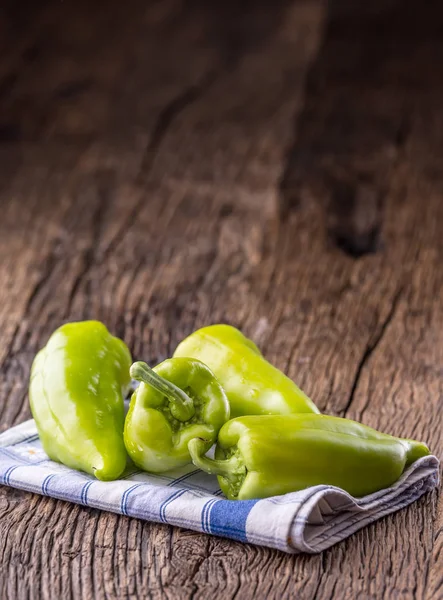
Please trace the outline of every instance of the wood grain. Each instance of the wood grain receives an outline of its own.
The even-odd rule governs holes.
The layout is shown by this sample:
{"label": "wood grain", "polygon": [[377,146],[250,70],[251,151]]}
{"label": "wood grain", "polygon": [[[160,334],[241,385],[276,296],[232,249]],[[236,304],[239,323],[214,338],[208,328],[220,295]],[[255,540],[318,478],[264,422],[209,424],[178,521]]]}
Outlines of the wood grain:
{"label": "wood grain", "polygon": [[[168,0],[89,3],[85,1],[30,3],[26,19],[11,0],[1,9],[0,108],[0,325],[0,431],[29,417],[27,379],[32,358],[56,326],[68,319],[99,318],[129,343],[134,356],[154,363],[170,355],[179,340],[198,326],[222,320],[240,327],[258,342],[268,357],[298,381],[324,412],[352,417],[391,433],[426,439],[438,456],[442,456],[443,272],[443,181],[439,163],[443,145],[441,114],[443,91],[438,65],[443,53],[440,4],[431,2],[425,8],[408,1],[374,2],[367,8],[341,0],[332,0],[328,6],[314,0],[238,3]],[[243,598],[442,598],[442,504],[437,492],[362,531],[320,556],[293,556],[161,525],[150,524],[4,488],[0,492],[0,598]]]}

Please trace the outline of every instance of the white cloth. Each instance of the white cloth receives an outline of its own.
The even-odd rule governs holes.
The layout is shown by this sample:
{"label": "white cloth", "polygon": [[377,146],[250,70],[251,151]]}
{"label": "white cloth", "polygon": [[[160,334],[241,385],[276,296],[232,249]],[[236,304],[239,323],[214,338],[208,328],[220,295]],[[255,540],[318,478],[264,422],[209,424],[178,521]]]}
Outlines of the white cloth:
{"label": "white cloth", "polygon": [[0,435],[0,484],[146,520],[170,524],[210,534],[223,536],[244,542],[266,546],[292,553],[299,552],[317,553],[346,538],[369,523],[407,506],[439,484],[439,462],[435,456],[423,457],[410,467],[392,487],[357,500],[341,489],[325,485],[316,486],[302,491],[261,500],[233,501],[226,500],[220,491],[216,477],[207,475],[191,465],[163,475],[150,475],[137,470],[127,471],[121,479],[111,482],[101,482],[86,474],[81,473],[49,460],[41,447],[34,421],[30,420],[7,431]]}

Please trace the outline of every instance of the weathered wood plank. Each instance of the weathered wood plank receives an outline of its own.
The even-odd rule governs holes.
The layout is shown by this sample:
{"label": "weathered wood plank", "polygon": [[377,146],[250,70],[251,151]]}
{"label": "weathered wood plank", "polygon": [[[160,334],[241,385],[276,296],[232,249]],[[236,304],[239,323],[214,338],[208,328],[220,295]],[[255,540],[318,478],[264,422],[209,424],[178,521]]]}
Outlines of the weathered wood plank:
{"label": "weathered wood plank", "polygon": [[[427,37],[441,11],[436,3],[422,19],[414,39],[415,8],[408,2],[391,2],[365,11],[338,0],[331,1],[321,48],[323,5],[312,2],[246,3],[241,9],[234,3],[132,2],[85,7],[88,3],[48,3],[23,43],[40,49],[0,101],[1,114],[9,116],[19,135],[1,145],[1,202],[6,208],[0,223],[0,321],[5,340],[1,351],[0,416],[2,429],[29,416],[25,381],[34,353],[64,319],[99,317],[128,342],[135,356],[155,363],[171,353],[179,339],[198,326],[217,321],[232,322],[253,336],[275,363],[292,375],[327,412],[356,418],[392,433],[426,438],[441,456],[442,279],[441,180],[434,157],[441,153],[441,128],[437,127],[441,93],[430,59],[443,51],[439,36]],[[361,532],[321,556],[287,556],[269,550],[124,518],[6,489],[0,492],[0,596],[8,598],[101,597],[204,598],[326,598],[441,598],[441,507],[435,494]],[[305,88],[305,75],[318,50]],[[350,218],[342,220],[343,203]],[[380,26],[385,33],[374,41]]]}

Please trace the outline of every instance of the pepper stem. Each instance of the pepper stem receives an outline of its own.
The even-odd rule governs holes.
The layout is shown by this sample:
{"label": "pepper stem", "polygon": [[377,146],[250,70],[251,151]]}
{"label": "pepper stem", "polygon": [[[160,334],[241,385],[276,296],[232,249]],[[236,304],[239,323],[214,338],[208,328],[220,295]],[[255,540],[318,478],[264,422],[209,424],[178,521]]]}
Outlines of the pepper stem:
{"label": "pepper stem", "polygon": [[154,388],[168,398],[170,405],[171,412],[174,418],[184,423],[194,416],[195,410],[193,401],[184,391],[174,384],[162,377],[141,360],[133,364],[130,368],[130,376],[136,380],[144,383]]}
{"label": "pepper stem", "polygon": [[192,438],[188,444],[188,449],[195,466],[207,473],[222,476],[227,479],[232,481],[237,480],[239,476],[245,472],[245,467],[240,458],[234,455],[229,458],[224,460],[212,459],[205,456],[207,445],[203,439],[199,438]]}

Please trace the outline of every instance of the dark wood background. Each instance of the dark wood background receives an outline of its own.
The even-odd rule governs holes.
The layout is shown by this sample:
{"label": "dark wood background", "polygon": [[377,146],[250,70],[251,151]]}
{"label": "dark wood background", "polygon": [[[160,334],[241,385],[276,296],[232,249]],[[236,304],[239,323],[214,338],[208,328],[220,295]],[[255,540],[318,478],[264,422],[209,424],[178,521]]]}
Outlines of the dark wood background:
{"label": "dark wood background", "polygon": [[[0,15],[0,430],[29,418],[27,383],[32,358],[55,328],[68,319],[100,318],[130,345],[135,357],[154,363],[170,355],[179,340],[198,326],[221,321],[232,323],[253,337],[272,361],[292,376],[327,413],[355,418],[390,433],[425,439],[439,457],[443,449],[443,168],[443,10],[440,1],[385,0],[363,3],[347,0],[290,0],[227,2],[222,0],[26,1],[4,0]],[[408,508],[369,527],[319,556],[296,556],[118,516],[9,489],[0,488],[0,599],[106,598],[158,598],[443,599],[443,505],[436,491]]]}

